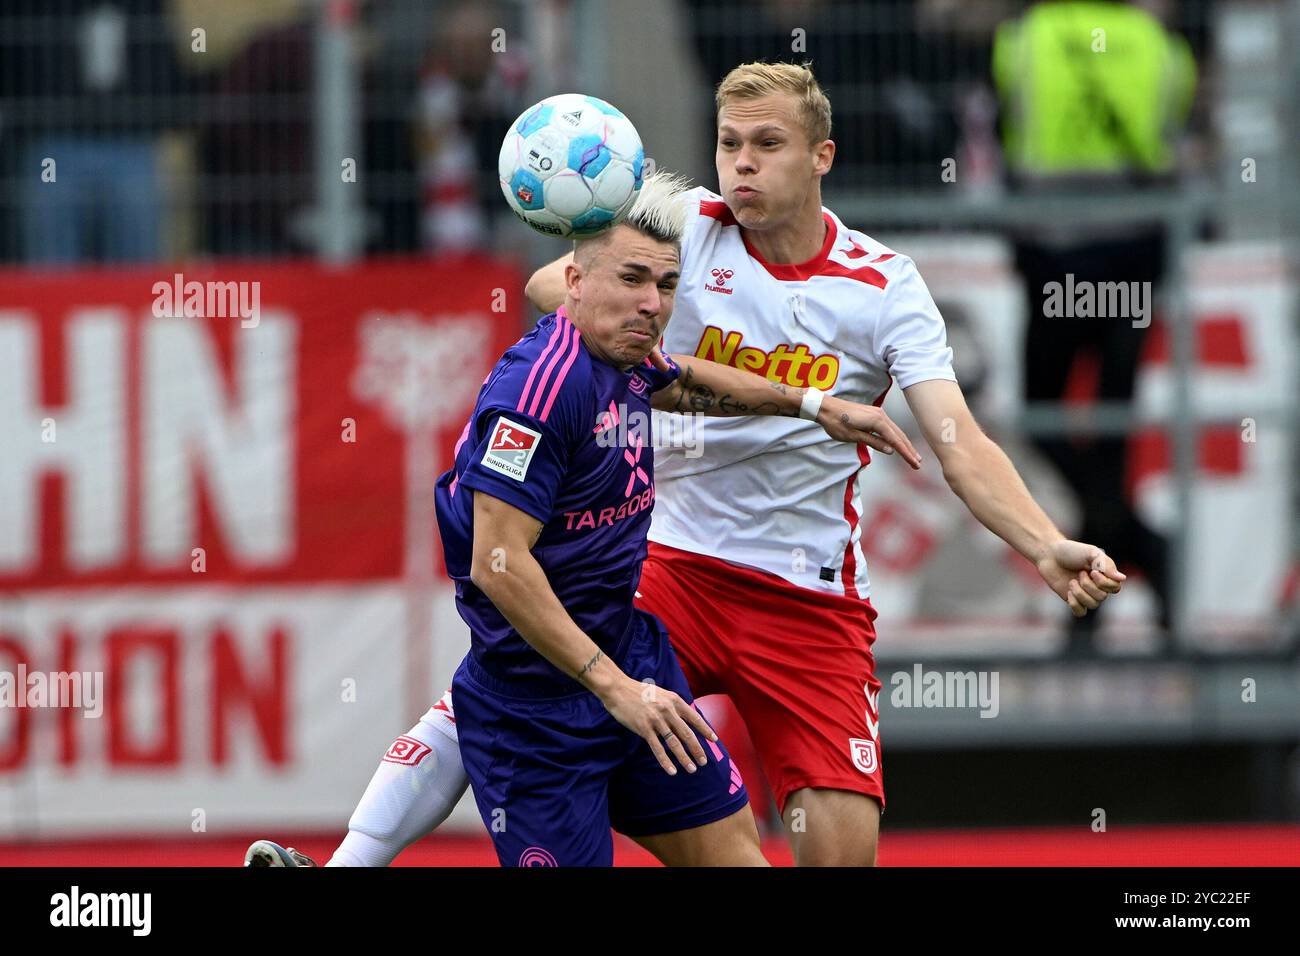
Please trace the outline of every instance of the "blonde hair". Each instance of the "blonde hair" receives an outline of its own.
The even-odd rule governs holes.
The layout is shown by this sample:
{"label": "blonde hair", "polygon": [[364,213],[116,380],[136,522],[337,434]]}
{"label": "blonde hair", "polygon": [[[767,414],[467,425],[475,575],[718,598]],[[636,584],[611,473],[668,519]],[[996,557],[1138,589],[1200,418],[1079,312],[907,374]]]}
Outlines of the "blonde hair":
{"label": "blonde hair", "polygon": [[[687,219],[690,181],[687,177],[662,169],[657,169],[645,176],[631,209],[621,223],[657,241],[673,245],[679,253]],[[608,227],[595,235],[575,240],[574,247],[575,258],[589,266],[594,258],[607,243],[614,230]]]}
{"label": "blonde hair", "polygon": [[645,177],[634,204],[624,223],[659,240],[679,245],[685,229],[687,214],[687,193],[692,185],[687,177],[662,169],[658,169]]}
{"label": "blonde hair", "polygon": [[815,78],[808,62],[803,64],[750,62],[735,67],[726,75],[718,86],[715,95],[716,108],[719,113],[732,99],[753,99],[775,94],[790,94],[797,100],[801,120],[812,144],[817,144],[829,138],[832,124],[830,102]]}

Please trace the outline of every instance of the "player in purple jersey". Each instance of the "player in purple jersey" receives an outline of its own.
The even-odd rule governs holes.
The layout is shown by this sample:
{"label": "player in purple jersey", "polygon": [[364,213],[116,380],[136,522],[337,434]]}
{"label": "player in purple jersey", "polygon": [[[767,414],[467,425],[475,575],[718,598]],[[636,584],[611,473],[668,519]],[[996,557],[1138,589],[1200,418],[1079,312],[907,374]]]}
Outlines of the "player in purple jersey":
{"label": "player in purple jersey", "polygon": [[[455,465],[437,481],[437,511],[448,572],[456,580],[458,609],[471,629],[471,650],[453,680],[462,757],[478,806],[504,865],[596,865],[612,863],[611,827],[631,836],[667,864],[763,865],[758,836],[740,777],[692,700],[661,621],[633,606],[654,496],[649,410],[700,408],[716,415],[800,415],[817,420],[832,437],[916,457],[915,449],[880,409],[762,379],[749,373],[688,356],[661,357],[655,347],[672,312],[684,215],[679,182],[662,175],[648,178],[629,222],[579,246],[567,276],[567,301],[506,353],[485,382],[456,450]],[[248,851],[252,865],[309,865],[265,840]]]}

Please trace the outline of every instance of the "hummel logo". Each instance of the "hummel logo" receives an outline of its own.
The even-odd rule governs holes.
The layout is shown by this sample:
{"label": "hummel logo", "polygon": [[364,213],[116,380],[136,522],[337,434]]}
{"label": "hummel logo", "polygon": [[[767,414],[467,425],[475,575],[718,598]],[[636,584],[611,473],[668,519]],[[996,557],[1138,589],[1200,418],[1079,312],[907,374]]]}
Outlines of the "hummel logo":
{"label": "hummel logo", "polygon": [[716,285],[712,285],[706,282],[704,287],[709,291],[724,294],[732,294],[734,290],[726,287],[726,282],[734,276],[734,270],[723,268],[713,268],[710,273],[716,282]]}

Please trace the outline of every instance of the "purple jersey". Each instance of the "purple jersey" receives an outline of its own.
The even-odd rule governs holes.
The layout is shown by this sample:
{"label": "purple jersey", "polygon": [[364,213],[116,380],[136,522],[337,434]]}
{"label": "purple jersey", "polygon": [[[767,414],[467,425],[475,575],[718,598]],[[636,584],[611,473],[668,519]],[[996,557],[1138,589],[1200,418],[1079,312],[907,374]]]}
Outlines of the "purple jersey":
{"label": "purple jersey", "polygon": [[624,372],[592,356],[563,308],[545,317],[501,358],[482,386],[471,417],[456,447],[454,466],[436,481],[436,506],[447,571],[456,582],[457,608],[471,630],[471,656],[487,673],[531,693],[573,691],[575,683],[541,656],[518,634],[490,600],[470,581],[473,535],[473,492],[486,493],[522,510],[544,523],[533,552],[558,599],[575,622],[614,662],[620,662],[630,640],[634,596],[644,558],[654,492],[649,395],[675,381],[679,369],[661,373],[649,360]]}

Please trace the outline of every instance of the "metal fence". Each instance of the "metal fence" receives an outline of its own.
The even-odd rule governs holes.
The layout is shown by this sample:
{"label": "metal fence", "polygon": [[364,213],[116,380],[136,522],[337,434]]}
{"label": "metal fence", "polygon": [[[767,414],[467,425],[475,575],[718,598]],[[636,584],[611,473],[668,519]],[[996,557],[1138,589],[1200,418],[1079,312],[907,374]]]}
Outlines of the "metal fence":
{"label": "metal fence", "polygon": [[[9,0],[0,14],[0,261],[35,264],[314,253],[334,260],[366,252],[411,252],[435,246],[421,219],[444,213],[451,234],[467,245],[487,241],[483,222],[498,206],[483,201],[496,178],[480,161],[485,143],[527,103],[522,45],[511,43],[505,56],[486,55],[487,45],[467,40],[499,26],[513,42],[534,12],[530,4],[477,5],[460,2],[319,0]],[[469,193],[475,202],[456,204],[455,193]]]}
{"label": "metal fence", "polygon": [[[653,41],[629,41],[638,5],[577,0],[506,0],[485,4],[453,0],[111,0],[8,0],[0,15],[0,260],[20,262],[139,259],[201,255],[415,251],[443,244],[495,242],[491,221],[499,212],[491,166],[500,127],[538,95],[581,83],[600,85],[629,73],[651,98],[663,63],[653,55],[630,62],[609,51]],[[674,54],[710,85],[734,64],[750,59],[810,60],[835,105],[836,196],[944,194],[942,163],[954,159],[964,169],[958,192],[972,195],[994,187],[998,176],[989,55],[994,30],[1028,4],[1012,0],[803,1],[665,0],[677,25]],[[1202,73],[1187,146],[1204,183],[1231,183],[1241,154],[1278,173],[1258,189],[1296,208],[1282,172],[1295,176],[1296,76],[1279,55],[1296,32],[1294,3],[1152,3],[1189,42]],[[1256,235],[1280,229],[1282,205],[1272,217],[1218,208],[1216,224]],[[707,95],[690,104],[654,104],[704,126]],[[473,193],[477,202],[456,204],[457,191]]]}

